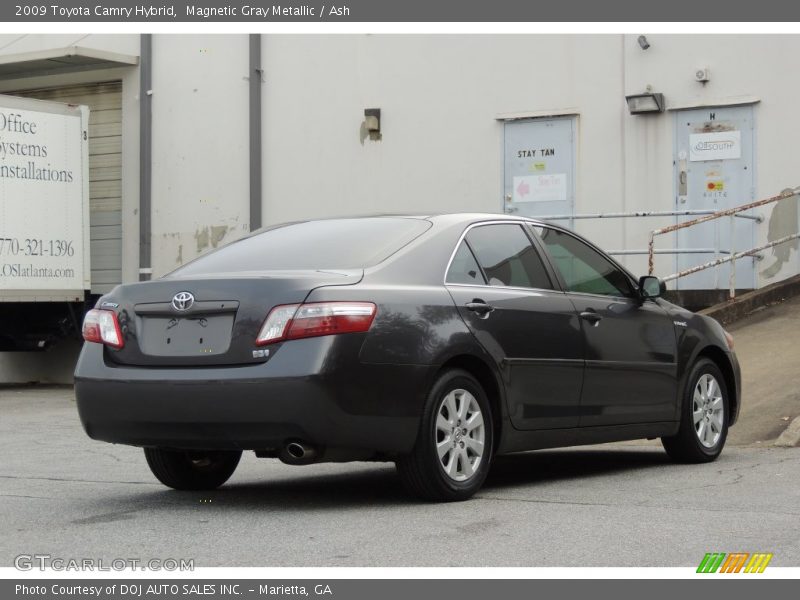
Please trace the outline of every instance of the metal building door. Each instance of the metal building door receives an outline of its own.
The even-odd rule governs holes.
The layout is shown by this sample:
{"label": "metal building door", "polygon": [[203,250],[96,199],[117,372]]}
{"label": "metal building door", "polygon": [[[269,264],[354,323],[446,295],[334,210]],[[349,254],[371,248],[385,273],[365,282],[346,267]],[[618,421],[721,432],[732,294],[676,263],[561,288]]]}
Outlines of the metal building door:
{"label": "metal building door", "polygon": [[[575,187],[575,135],[576,117],[551,118],[508,121],[504,123],[504,209],[506,213],[532,217],[552,215],[573,215]],[[572,219],[558,221],[569,227],[572,223]]]}
{"label": "metal building door", "polygon": [[[676,210],[722,210],[747,203],[754,199],[755,190],[754,157],[754,126],[752,105],[678,111],[675,115],[675,184]],[[714,249],[720,249],[719,257],[751,248],[755,245],[755,221],[735,217],[732,230],[729,217],[725,217],[677,231],[676,248],[710,249],[707,253],[676,254],[675,270],[679,271],[716,259]],[[726,289],[729,284],[731,264],[725,263],[676,280],[677,289],[689,290]],[[746,257],[736,261],[736,288],[752,290],[755,286],[755,258]],[[691,216],[680,216],[678,223],[697,218]]]}

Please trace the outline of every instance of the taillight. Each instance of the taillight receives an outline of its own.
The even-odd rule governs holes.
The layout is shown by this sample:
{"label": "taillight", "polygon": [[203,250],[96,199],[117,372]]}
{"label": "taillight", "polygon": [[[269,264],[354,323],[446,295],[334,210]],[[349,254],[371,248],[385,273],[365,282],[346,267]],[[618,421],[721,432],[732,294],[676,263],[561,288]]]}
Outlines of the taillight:
{"label": "taillight", "polygon": [[256,345],[265,345],[278,341],[336,334],[368,331],[376,315],[376,305],[369,302],[320,302],[316,303],[284,305],[273,308],[262,326],[256,339]]}
{"label": "taillight", "polygon": [[84,340],[97,343],[103,343],[118,349],[122,348],[124,344],[121,331],[116,313],[108,310],[94,309],[88,311],[84,319],[82,331]]}
{"label": "taillight", "polygon": [[286,334],[290,323],[299,306],[298,304],[277,306],[271,310],[263,324],[256,339],[256,345],[263,345],[286,339]]}

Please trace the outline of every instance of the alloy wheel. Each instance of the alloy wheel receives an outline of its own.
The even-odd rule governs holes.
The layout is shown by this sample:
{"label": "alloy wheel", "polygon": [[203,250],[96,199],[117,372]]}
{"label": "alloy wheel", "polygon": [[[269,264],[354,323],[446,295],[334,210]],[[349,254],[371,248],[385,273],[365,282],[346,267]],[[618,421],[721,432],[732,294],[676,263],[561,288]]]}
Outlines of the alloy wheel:
{"label": "alloy wheel", "polygon": [[477,399],[465,389],[455,389],[446,394],[441,402],[437,413],[435,442],[437,455],[444,473],[452,480],[462,482],[471,478],[479,468],[484,454],[485,428],[483,416]]}
{"label": "alloy wheel", "polygon": [[707,448],[713,448],[718,442],[723,431],[724,413],[724,405],[721,388],[713,375],[705,373],[697,381],[693,396],[693,420],[695,432],[700,443]]}

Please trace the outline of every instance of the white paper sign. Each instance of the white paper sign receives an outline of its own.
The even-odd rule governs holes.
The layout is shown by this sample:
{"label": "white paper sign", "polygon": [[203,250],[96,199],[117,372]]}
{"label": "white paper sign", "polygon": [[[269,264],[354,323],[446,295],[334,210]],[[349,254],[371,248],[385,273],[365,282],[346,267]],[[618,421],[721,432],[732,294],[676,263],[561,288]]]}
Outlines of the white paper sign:
{"label": "white paper sign", "polygon": [[690,135],[690,146],[689,161],[703,161],[733,159],[737,159],[741,157],[741,132],[737,130],[733,131],[693,134]]}
{"label": "white paper sign", "polygon": [[565,173],[534,175],[513,177],[513,202],[540,202],[563,201],[567,199],[567,177]]}

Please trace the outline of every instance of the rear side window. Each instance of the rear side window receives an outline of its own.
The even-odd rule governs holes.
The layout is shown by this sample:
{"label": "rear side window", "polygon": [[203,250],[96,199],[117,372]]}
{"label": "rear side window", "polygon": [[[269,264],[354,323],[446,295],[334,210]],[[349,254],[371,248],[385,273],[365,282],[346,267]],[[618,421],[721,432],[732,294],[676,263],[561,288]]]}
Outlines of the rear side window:
{"label": "rear side window", "polygon": [[601,254],[575,237],[554,229],[542,228],[540,235],[549,252],[569,291],[601,295],[629,297],[634,293],[629,278],[617,267]]}
{"label": "rear side window", "polygon": [[365,268],[376,265],[429,229],[431,225],[429,221],[421,219],[393,217],[337,219],[311,221],[282,225],[232,243],[193,261],[170,273],[179,276],[275,270],[312,270]]}
{"label": "rear side window", "polygon": [[486,282],[475,258],[466,242],[462,241],[457,251],[454,256],[446,277],[446,282],[454,284],[468,284],[485,285]]}
{"label": "rear side window", "polygon": [[552,289],[552,285],[540,256],[532,245],[527,235],[519,224],[498,224],[478,226],[469,231],[466,238],[486,276],[490,285],[545,289]]}

